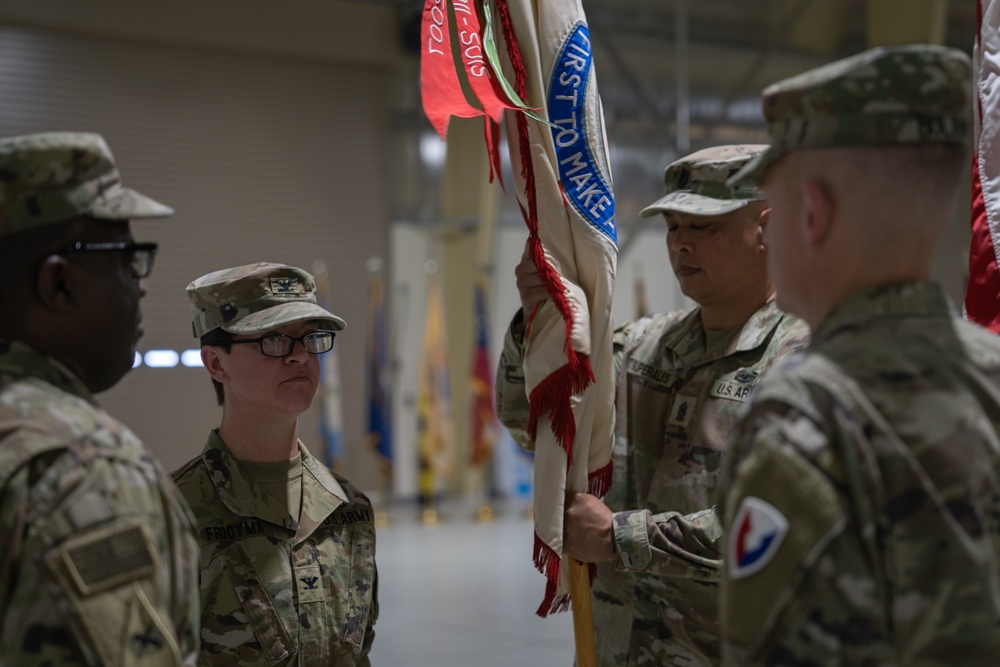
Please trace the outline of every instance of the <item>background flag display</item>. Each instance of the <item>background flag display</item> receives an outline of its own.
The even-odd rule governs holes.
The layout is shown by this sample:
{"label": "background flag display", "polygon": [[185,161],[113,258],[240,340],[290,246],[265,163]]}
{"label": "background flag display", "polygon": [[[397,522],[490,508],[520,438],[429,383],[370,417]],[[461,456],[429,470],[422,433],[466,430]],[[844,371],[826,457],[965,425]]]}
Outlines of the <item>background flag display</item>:
{"label": "background flag display", "polygon": [[437,279],[432,277],[428,286],[427,314],[418,382],[417,403],[417,432],[420,461],[419,491],[423,502],[432,502],[438,492],[438,479],[449,474],[454,453],[454,443],[450,391],[441,289]]}
{"label": "background flag display", "polygon": [[[323,444],[323,458],[326,465],[331,468],[336,468],[344,454],[344,424],[340,368],[338,347],[336,341],[332,350],[319,357],[320,367],[320,387],[319,391],[320,405],[320,437]],[[326,267],[322,261],[317,260],[312,266],[317,286],[317,297],[320,305],[329,310],[330,287]]]}
{"label": "background flag display", "polygon": [[965,298],[965,312],[969,320],[1000,334],[1000,270],[998,266],[998,252],[1000,248],[1000,3],[996,0],[977,0],[977,15],[979,30],[976,37],[973,58],[976,75],[977,104],[974,111],[975,123],[974,149],[972,171],[972,237],[970,249],[969,278]]}
{"label": "background flag display", "polygon": [[490,458],[498,438],[499,426],[495,412],[495,404],[493,394],[493,359],[489,349],[485,286],[482,281],[478,281],[474,288],[476,328],[476,340],[470,385],[472,385],[470,463],[474,466],[480,466],[486,463]]}
{"label": "background flag display", "polygon": [[321,415],[320,426],[321,436],[324,446],[325,462],[328,467],[335,468],[338,462],[343,456],[343,410],[338,348],[335,344],[332,350],[320,357],[321,385]]}
{"label": "background flag display", "polygon": [[390,406],[391,402],[391,394],[389,388],[389,368],[382,277],[375,272],[370,276],[369,320],[367,354],[366,390],[367,394],[367,441],[377,455],[380,464],[386,474],[391,474],[393,461],[392,427]]}

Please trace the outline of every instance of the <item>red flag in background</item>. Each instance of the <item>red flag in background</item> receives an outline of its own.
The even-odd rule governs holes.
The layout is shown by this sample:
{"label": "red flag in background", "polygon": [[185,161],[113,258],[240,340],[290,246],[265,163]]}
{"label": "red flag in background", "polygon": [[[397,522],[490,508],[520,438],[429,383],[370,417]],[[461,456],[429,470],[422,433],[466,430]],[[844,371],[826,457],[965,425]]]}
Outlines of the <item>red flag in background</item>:
{"label": "red flag in background", "polygon": [[477,336],[474,352],[471,383],[472,390],[470,463],[474,466],[480,466],[486,463],[490,458],[499,433],[493,394],[493,359],[489,350],[485,287],[482,281],[478,281],[474,288],[476,327]]}
{"label": "red flag in background", "polygon": [[972,173],[972,239],[970,248],[969,277],[965,297],[965,312],[969,320],[1000,334],[1000,270],[998,266],[998,252],[1000,248],[1000,3],[995,0],[977,0],[978,31],[973,55],[976,74],[977,107],[975,112],[975,134]]}

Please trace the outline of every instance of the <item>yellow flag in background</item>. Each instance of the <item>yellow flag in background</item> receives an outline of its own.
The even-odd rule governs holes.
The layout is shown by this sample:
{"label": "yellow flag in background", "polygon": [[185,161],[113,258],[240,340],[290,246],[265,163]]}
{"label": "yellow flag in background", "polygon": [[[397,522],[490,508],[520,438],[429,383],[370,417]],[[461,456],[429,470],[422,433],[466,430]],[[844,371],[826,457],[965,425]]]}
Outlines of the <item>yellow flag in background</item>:
{"label": "yellow flag in background", "polygon": [[429,281],[427,311],[417,396],[417,433],[420,462],[419,491],[423,501],[433,500],[438,490],[438,480],[450,472],[454,455],[454,443],[450,392],[441,290],[438,277],[432,276]]}

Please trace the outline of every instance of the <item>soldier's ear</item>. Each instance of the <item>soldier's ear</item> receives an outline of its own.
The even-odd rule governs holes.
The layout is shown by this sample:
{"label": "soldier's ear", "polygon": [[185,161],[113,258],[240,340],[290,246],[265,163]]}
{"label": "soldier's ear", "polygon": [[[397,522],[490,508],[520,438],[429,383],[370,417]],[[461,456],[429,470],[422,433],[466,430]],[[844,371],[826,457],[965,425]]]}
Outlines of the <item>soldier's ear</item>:
{"label": "soldier's ear", "polygon": [[807,180],[802,185],[801,195],[803,199],[806,229],[806,237],[808,245],[814,248],[823,244],[833,227],[836,210],[835,202],[827,185],[822,180]]}
{"label": "soldier's ear", "polygon": [[62,312],[75,307],[78,301],[75,291],[75,286],[70,264],[63,256],[54,254],[45,258],[40,265],[35,275],[33,285],[38,302],[47,309]]}
{"label": "soldier's ear", "polygon": [[770,207],[762,209],[757,217],[756,239],[758,249],[761,253],[766,252],[765,233],[770,217],[771,211]]}
{"label": "soldier's ear", "polygon": [[213,380],[223,383],[227,375],[223,358],[224,354],[220,348],[215,346],[203,346],[201,349],[201,358],[204,366]]}

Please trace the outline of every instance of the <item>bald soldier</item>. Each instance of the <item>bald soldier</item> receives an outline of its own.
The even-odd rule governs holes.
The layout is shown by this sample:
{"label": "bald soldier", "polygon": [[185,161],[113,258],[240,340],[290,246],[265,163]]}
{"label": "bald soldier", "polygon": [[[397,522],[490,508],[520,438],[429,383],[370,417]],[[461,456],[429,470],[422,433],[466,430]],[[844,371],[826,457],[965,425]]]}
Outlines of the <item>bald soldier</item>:
{"label": "bald soldier", "polygon": [[721,600],[725,663],[735,665],[997,665],[1000,653],[1000,341],[995,335],[959,319],[939,284],[929,280],[935,244],[950,222],[968,163],[971,82],[969,57],[955,49],[920,45],[872,50],[775,84],[764,91],[763,103],[774,146],[737,175],[736,183],[760,182],[773,209],[764,238],[780,306],[805,318],[814,333],[809,348],[772,371],[759,385],[736,436],[725,473],[727,546]]}
{"label": "bald soldier", "polygon": [[[603,501],[583,493],[570,496],[565,515],[565,552],[581,560],[599,563],[592,596],[598,663],[604,667],[642,665],[716,665],[720,660],[717,607],[721,527],[713,505],[725,446],[739,412],[760,376],[780,357],[802,346],[808,336],[804,323],[776,309],[761,238],[767,218],[767,204],[754,186],[727,187],[726,180],[766,147],[739,145],[704,149],[670,164],[665,171],[666,195],[641,212],[645,216],[661,214],[666,224],[669,261],[683,292],[699,305],[691,311],[652,315],[621,327],[614,335],[614,351],[618,380],[612,487]],[[529,258],[516,268],[522,307],[508,333],[497,382],[498,415],[522,445],[531,446],[526,433],[528,410],[522,367],[524,318],[547,295]]]}
{"label": "bald soldier", "polygon": [[19,667],[118,666],[174,667],[194,664],[198,646],[197,550],[189,510],[166,475],[135,435],[100,407],[94,395],[113,387],[132,366],[142,328],[141,305],[157,248],[156,243],[135,243],[128,220],[169,216],[173,210],[123,185],[107,143],[97,134],[50,133],[0,139],[0,584],[0,664]]}

